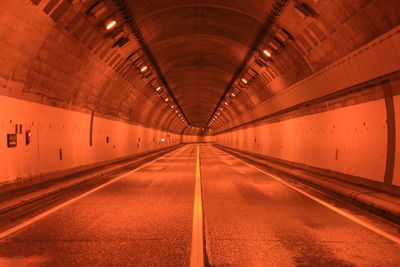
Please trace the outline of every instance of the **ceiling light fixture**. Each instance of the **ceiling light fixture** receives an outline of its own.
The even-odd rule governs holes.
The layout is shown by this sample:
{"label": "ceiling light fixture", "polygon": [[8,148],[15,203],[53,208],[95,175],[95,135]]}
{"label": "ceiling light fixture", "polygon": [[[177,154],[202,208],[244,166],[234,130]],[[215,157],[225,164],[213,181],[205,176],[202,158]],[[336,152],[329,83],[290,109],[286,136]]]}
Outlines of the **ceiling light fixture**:
{"label": "ceiling light fixture", "polygon": [[140,70],[142,72],[146,71],[148,67],[147,66],[143,66]]}
{"label": "ceiling light fixture", "polygon": [[111,21],[106,25],[106,29],[109,30],[113,28],[116,24],[116,22],[117,21],[113,20]]}
{"label": "ceiling light fixture", "polygon": [[156,91],[160,91],[161,90],[161,86],[160,86],[156,88]]}
{"label": "ceiling light fixture", "polygon": [[271,57],[272,55],[270,54],[272,53],[267,50],[265,49],[264,48],[263,52],[267,57]]}
{"label": "ceiling light fixture", "polygon": [[245,79],[243,78],[242,78],[241,81],[246,84],[249,82]]}

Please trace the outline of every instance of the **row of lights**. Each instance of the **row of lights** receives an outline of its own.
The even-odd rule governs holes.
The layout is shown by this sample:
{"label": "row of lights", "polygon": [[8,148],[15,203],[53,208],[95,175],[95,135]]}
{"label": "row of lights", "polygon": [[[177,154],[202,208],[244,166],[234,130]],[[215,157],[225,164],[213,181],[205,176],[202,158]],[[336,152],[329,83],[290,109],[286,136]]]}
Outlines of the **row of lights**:
{"label": "row of lights", "polygon": [[[281,48],[283,43],[293,38],[284,28],[274,27],[274,36],[269,42],[264,44],[264,48],[260,54],[261,63],[267,59],[270,59],[273,55],[272,51],[276,52]],[[251,73],[247,73],[241,77],[237,87],[236,85],[237,89],[243,88],[247,86],[249,82],[249,78],[253,78],[254,75],[251,75]],[[224,109],[220,106],[218,110],[214,115],[210,121],[209,126],[213,124],[221,114]],[[232,100],[238,95],[233,90],[228,94]],[[227,99],[223,102],[223,106],[226,107],[229,105],[230,101]],[[307,8],[304,3],[300,4]]]}
{"label": "row of lights", "polygon": [[[188,124],[185,119],[183,115],[180,113],[179,113],[178,109],[175,109],[176,105],[174,104],[173,104],[169,106],[181,120],[184,123],[188,126]],[[144,66],[140,68],[140,71],[143,73],[147,71],[148,69],[148,67],[146,66]],[[157,86],[155,89],[155,90],[157,93],[161,93],[162,89],[162,87],[161,86]],[[167,103],[170,102],[170,98],[169,97],[166,97],[162,99]]]}
{"label": "row of lights", "polygon": [[[106,22],[105,25],[106,30],[110,30],[114,28],[117,24],[116,20],[110,20]],[[175,109],[175,112],[182,121],[184,123],[188,126],[189,126],[185,119],[182,115],[183,114],[179,113],[178,109]],[[144,73],[149,70],[149,67],[146,65],[144,65],[140,67],[140,72],[143,73]],[[162,87],[160,86],[159,86],[155,88],[155,90],[158,94],[159,93],[162,91]],[[163,101],[167,103],[171,100],[170,99],[169,97],[165,97]],[[172,109],[174,109],[176,107],[173,103],[170,107]]]}
{"label": "row of lights", "polygon": [[[206,131],[206,128],[202,127],[196,127],[189,125],[187,126],[190,128],[192,128],[196,130],[200,130],[200,129],[204,131],[205,129]],[[210,130],[210,131],[213,129],[207,129]]]}
{"label": "row of lights", "polygon": [[[218,110],[215,114],[211,120],[209,124],[210,127],[217,119],[221,114],[224,109],[221,107],[220,106]],[[262,52],[266,57],[271,58],[272,56],[272,52],[268,49],[264,49]],[[241,78],[242,86],[243,87],[248,86],[249,80],[244,77]],[[233,99],[234,98],[235,98],[237,94],[233,92],[230,92],[229,96]],[[223,104],[226,108],[229,104],[229,101],[227,100],[226,99],[223,103]]]}

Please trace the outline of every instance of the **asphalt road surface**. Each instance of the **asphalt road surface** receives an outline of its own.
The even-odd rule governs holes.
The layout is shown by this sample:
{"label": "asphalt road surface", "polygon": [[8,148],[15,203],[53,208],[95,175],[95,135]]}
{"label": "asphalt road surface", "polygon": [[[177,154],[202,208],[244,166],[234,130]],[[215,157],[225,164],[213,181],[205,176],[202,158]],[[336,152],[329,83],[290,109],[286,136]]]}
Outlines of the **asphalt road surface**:
{"label": "asphalt road surface", "polygon": [[[200,240],[204,245],[205,263],[214,266],[400,266],[400,245],[375,232],[370,230],[249,166],[212,146],[191,144],[180,148],[152,163],[115,181],[104,187],[75,201],[5,237],[0,240],[0,266],[190,266],[192,253],[192,238],[196,177],[197,149],[200,149],[201,169],[203,225],[204,240]],[[379,226],[385,231],[392,231],[400,228],[377,218],[354,208],[355,215]]]}

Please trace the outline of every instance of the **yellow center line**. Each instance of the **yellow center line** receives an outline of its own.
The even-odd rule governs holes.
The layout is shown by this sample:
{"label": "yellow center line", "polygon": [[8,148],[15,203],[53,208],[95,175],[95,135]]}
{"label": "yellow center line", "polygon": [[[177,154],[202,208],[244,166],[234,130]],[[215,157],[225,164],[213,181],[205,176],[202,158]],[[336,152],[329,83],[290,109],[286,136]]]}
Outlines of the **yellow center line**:
{"label": "yellow center line", "polygon": [[200,148],[198,144],[197,147],[196,170],[195,192],[194,205],[193,221],[192,240],[191,254],[190,267],[204,267],[203,242],[203,224],[202,226],[203,221],[202,200],[202,195],[200,165]]}

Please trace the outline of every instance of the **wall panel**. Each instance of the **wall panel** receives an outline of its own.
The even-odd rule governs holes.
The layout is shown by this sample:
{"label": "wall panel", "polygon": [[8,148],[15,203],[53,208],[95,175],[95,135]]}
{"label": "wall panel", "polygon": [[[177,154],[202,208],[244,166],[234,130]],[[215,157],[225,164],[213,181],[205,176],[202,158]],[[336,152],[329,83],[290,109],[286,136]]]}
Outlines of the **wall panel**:
{"label": "wall panel", "polygon": [[[12,98],[0,96],[0,185],[40,175],[57,172],[91,164],[108,161],[174,145],[181,142],[179,135],[172,133],[95,116],[93,123],[93,145],[90,147],[90,127],[91,115]],[[7,147],[7,134],[15,134],[17,125],[17,147]],[[31,131],[31,144],[25,145],[25,130]],[[23,127],[19,134],[19,125]]]}
{"label": "wall panel", "polygon": [[386,152],[387,134],[385,101],[381,99],[324,112],[281,121],[273,123],[267,123],[222,134],[217,136],[217,143],[230,147],[279,159],[290,161],[360,177],[376,181],[383,182],[386,162]]}

